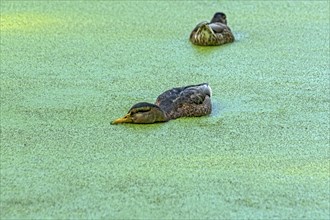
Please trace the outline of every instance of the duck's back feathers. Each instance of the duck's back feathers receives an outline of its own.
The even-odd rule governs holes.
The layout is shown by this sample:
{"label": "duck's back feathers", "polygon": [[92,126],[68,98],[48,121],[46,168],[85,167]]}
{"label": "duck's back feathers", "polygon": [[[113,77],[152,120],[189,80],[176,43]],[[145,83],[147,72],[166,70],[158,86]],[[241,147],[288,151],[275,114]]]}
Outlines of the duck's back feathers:
{"label": "duck's back feathers", "polygon": [[174,119],[179,117],[183,117],[200,116],[207,115],[211,113],[212,106],[211,105],[211,89],[208,84],[204,83],[203,84],[174,88],[166,91],[160,95],[158,97],[155,104],[161,108],[165,113],[168,119]]}

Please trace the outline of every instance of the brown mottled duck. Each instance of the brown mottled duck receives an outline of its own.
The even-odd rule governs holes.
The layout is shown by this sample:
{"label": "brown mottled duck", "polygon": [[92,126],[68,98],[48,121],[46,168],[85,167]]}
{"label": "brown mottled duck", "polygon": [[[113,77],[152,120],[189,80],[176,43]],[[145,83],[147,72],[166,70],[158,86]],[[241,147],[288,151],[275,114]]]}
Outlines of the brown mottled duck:
{"label": "brown mottled duck", "polygon": [[174,88],[166,91],[157,97],[155,104],[145,102],[141,102],[133,105],[126,115],[113,121],[112,124],[126,123],[147,124],[151,123],[164,122],[181,117],[195,117],[202,116],[210,114],[212,110],[211,99],[211,87],[206,83],[196,85],[190,85],[190,86]]}
{"label": "brown mottled duck", "polygon": [[234,36],[231,31],[231,30],[227,25],[227,21],[226,16],[225,14],[221,12],[216,12],[210,22],[206,22],[206,21],[199,23],[193,30],[190,35],[190,40],[193,44],[203,46],[215,46],[233,42],[235,40]]}

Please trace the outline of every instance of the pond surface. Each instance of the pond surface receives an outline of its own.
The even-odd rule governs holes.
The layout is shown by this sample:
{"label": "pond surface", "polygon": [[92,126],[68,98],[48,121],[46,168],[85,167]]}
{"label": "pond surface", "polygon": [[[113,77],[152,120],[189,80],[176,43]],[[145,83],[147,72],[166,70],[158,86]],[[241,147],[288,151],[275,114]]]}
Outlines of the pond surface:
{"label": "pond surface", "polygon": [[[121,1],[80,2],[74,1],[1,1],[1,197],[1,218],[55,218],[114,218],[118,219],[139,218],[213,219],[217,218],[252,219],[268,218],[327,219],[329,215],[329,128],[329,1],[191,1],[187,2]],[[169,88],[208,82],[213,92],[213,111],[210,116],[195,118],[181,118],[164,123],[149,125],[109,125],[112,120],[125,114],[132,105],[141,101],[154,102],[158,95]],[[236,39],[234,43],[218,47],[197,47],[188,42],[189,33],[199,21],[210,19],[217,10],[225,12]]]}

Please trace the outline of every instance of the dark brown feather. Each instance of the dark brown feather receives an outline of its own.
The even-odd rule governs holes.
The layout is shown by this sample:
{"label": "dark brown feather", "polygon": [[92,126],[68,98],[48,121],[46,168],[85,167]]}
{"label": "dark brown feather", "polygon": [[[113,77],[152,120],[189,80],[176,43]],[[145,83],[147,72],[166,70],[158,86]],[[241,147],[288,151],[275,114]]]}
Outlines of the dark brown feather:
{"label": "dark brown feather", "polygon": [[184,117],[201,116],[205,115],[210,114],[212,109],[210,95],[211,97],[211,90],[207,83],[203,83],[203,84],[187,86],[185,87],[174,88],[166,91],[160,95],[158,97],[155,104],[159,106],[165,113],[168,119],[174,119],[180,117]]}

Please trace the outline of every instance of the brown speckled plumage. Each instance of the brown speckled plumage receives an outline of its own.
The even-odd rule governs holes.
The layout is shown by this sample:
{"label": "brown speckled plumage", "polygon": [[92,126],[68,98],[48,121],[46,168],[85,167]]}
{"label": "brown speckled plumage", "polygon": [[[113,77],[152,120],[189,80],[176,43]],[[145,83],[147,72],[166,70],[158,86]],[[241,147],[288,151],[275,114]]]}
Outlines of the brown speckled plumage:
{"label": "brown speckled plumage", "polygon": [[221,12],[220,12],[215,13],[215,14],[210,22],[206,22],[206,21],[199,23],[193,30],[190,35],[190,41],[194,44],[202,46],[215,46],[224,44],[232,42],[235,40],[234,36],[231,31],[231,30],[227,25],[226,15],[225,14]]}
{"label": "brown speckled plumage", "polygon": [[166,91],[159,96],[158,97],[155,104],[161,108],[165,112],[167,119],[173,119],[181,117],[191,117],[207,115],[211,113],[212,106],[211,105],[211,90],[207,83],[202,84],[183,87],[175,88]]}
{"label": "brown speckled plumage", "polygon": [[112,122],[112,124],[127,123],[139,123],[141,124],[146,123],[165,122],[169,120],[174,119],[181,117],[193,117],[202,116],[210,114],[212,110],[211,97],[211,89],[207,83],[203,83],[203,84],[174,88],[166,91],[159,96],[154,104],[143,102],[138,103],[132,106],[131,108],[125,116],[116,120]]}

